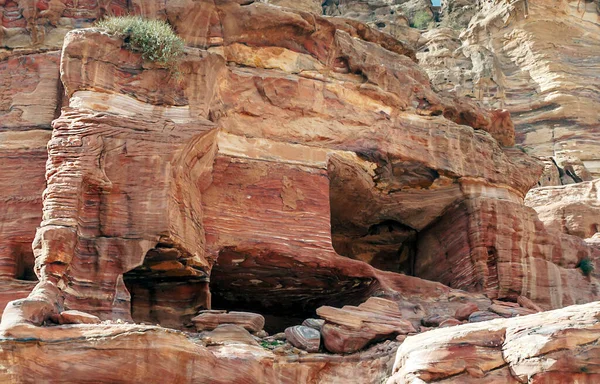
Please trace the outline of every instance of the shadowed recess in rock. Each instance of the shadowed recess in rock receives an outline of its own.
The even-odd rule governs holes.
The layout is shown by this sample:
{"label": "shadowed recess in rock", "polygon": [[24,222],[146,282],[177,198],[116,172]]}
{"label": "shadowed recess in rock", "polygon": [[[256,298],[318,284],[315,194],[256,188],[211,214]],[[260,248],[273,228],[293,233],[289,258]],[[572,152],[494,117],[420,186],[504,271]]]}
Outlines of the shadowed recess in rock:
{"label": "shadowed recess in rock", "polygon": [[124,274],[124,282],[130,294],[131,316],[136,323],[142,323],[159,324],[163,326],[178,329],[185,329],[191,325],[190,320],[202,309],[210,309],[210,294],[208,284],[208,274],[200,269],[188,265],[187,260],[181,257],[181,252],[164,244],[160,244],[155,248],[150,250],[146,255],[144,264]]}
{"label": "shadowed recess in rock", "polygon": [[305,318],[314,317],[317,308],[324,305],[338,306],[347,305],[357,305],[370,296],[379,285],[373,277],[348,276],[348,272],[334,266],[328,267],[326,260],[322,266],[296,259],[292,256],[268,251],[239,250],[233,248],[222,250],[212,271],[210,287],[213,307],[218,309],[247,310],[265,315],[268,330],[281,327],[294,318]]}
{"label": "shadowed recess in rock", "polygon": [[341,255],[366,262],[379,269],[414,275],[414,259],[417,252],[417,242],[418,232],[440,216],[449,205],[462,198],[458,184],[447,178],[440,178],[439,173],[417,162],[386,159],[379,153],[374,152],[370,155],[362,154],[361,158],[367,161],[375,167],[372,171],[363,168],[360,164],[335,156],[331,157],[328,168],[330,183],[331,226],[333,247]]}

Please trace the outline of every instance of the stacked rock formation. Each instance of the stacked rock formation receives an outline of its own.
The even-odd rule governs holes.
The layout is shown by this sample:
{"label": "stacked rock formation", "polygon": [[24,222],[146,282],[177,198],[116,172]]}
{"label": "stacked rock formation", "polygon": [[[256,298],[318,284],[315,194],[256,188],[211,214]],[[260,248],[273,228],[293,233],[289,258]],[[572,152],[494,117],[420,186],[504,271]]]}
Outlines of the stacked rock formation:
{"label": "stacked rock formation", "polygon": [[[598,300],[598,273],[584,274],[578,265],[600,258],[592,227],[582,236],[573,226],[559,228],[524,204],[525,195],[539,180],[544,165],[515,147],[514,123],[506,110],[487,110],[468,100],[435,90],[410,44],[354,20],[331,18],[261,3],[229,1],[151,1],[65,2],[53,0],[28,4],[11,1],[2,3],[2,96],[0,146],[3,215],[0,219],[0,252],[3,300],[7,301],[0,328],[0,382],[58,381],[68,364],[70,381],[116,382],[126,373],[130,382],[209,382],[290,383],[381,382],[391,376],[394,352],[402,342],[391,381],[510,377],[515,380],[539,375],[552,359],[543,355],[544,344],[530,356],[502,360],[501,340],[508,340],[512,328],[537,329],[551,315],[555,326],[539,331],[574,359],[552,367],[550,379],[574,374],[593,381],[594,369],[576,372],[582,359],[594,352],[596,304],[567,309],[563,317],[534,312]],[[68,30],[109,14],[126,13],[167,20],[185,41],[187,50],[174,69],[144,61],[139,53],[127,50],[123,39],[96,28]],[[457,343],[474,365],[461,367],[458,355],[449,356],[441,374],[429,366]],[[437,352],[415,369],[413,364],[425,339]],[[558,328],[587,335],[573,344],[563,344]],[[497,351],[478,352],[487,339]],[[519,363],[526,358],[539,364],[533,369]]]}

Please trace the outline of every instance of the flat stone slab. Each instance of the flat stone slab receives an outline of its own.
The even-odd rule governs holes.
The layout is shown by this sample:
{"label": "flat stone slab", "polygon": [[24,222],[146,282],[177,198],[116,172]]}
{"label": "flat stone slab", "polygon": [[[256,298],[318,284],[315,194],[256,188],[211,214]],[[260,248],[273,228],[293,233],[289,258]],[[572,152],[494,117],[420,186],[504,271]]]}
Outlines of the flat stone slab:
{"label": "flat stone slab", "polygon": [[263,316],[259,314],[246,312],[230,312],[226,313],[210,311],[212,312],[202,312],[191,320],[194,324],[197,330],[200,331],[212,330],[223,324],[232,324],[241,326],[250,332],[258,332],[262,330],[266,321]]}

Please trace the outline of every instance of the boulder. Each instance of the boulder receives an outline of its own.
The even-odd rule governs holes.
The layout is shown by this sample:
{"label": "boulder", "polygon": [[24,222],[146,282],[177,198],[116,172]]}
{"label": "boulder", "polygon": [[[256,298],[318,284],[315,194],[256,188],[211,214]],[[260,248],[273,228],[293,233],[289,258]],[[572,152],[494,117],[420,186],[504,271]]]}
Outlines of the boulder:
{"label": "boulder", "polygon": [[[397,304],[392,301],[376,298],[372,298],[356,307],[352,306],[346,306],[339,308],[325,306],[317,309],[317,314],[324,319],[325,323],[321,331],[325,347],[329,351],[335,353],[349,353],[356,352],[372,342],[388,338],[393,338],[400,334],[416,333],[415,329],[409,321],[403,319]],[[370,300],[377,300],[379,305],[375,306],[370,305]],[[380,305],[386,301],[386,306]]]}
{"label": "boulder", "polygon": [[462,324],[463,322],[454,318],[449,318],[440,323],[439,327],[442,328],[446,327],[450,327]]}
{"label": "boulder", "polygon": [[501,316],[496,313],[488,311],[477,311],[475,312],[474,312],[470,315],[468,320],[470,323],[474,323],[487,321],[495,319],[502,318],[502,316]]}
{"label": "boulder", "polygon": [[386,384],[447,382],[454,383],[501,383],[546,382],[571,382],[575,380],[594,382],[599,374],[597,364],[600,357],[596,341],[600,336],[600,330],[597,325],[597,317],[600,313],[600,303],[594,303],[572,306],[557,310],[539,313],[524,317],[506,318],[433,330],[406,338],[397,351],[393,372]]}
{"label": "boulder", "polygon": [[57,320],[58,324],[97,324],[101,322],[98,317],[87,313],[75,310],[68,310],[62,312],[57,316]]}
{"label": "boulder", "polygon": [[294,347],[304,350],[308,352],[318,352],[320,347],[321,335],[319,331],[310,327],[301,325],[286,328],[285,332],[286,338]]}
{"label": "boulder", "polygon": [[536,312],[542,312],[543,310],[537,305],[531,301],[531,300],[524,296],[519,296],[517,300],[518,304],[525,308],[527,308],[532,310]]}
{"label": "boulder", "polygon": [[318,331],[320,331],[322,328],[325,322],[326,321],[322,319],[318,319],[308,318],[310,319],[305,319],[302,324],[304,326],[312,328]]}
{"label": "boulder", "polygon": [[244,327],[233,324],[222,324],[210,331],[203,332],[199,338],[208,345],[233,345],[237,344],[257,346],[260,344],[255,339]]}
{"label": "boulder", "polygon": [[459,320],[468,320],[469,316],[473,313],[479,310],[478,306],[476,304],[472,303],[467,303],[465,304],[460,306],[456,311],[454,315],[455,318]]}
{"label": "boulder", "polygon": [[433,315],[427,316],[422,319],[422,324],[427,327],[439,327],[441,323],[451,318],[450,316],[435,314]]}
{"label": "boulder", "polygon": [[511,317],[528,315],[533,314],[539,312],[528,308],[510,306],[504,305],[494,304],[488,308],[488,310],[497,314],[503,317]]}

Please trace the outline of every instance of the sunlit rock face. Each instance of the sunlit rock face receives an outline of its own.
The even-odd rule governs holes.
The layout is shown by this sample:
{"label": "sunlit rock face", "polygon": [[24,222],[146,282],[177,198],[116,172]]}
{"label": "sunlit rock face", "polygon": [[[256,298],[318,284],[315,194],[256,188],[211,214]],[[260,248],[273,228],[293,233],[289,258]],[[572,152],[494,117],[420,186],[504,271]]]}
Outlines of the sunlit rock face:
{"label": "sunlit rock face", "polygon": [[[600,258],[593,214],[594,194],[582,184],[564,187],[565,195],[587,199],[579,218],[560,225],[540,208],[564,195],[538,189],[523,199],[533,186],[572,183],[592,179],[594,171],[585,158],[557,157],[541,162],[513,145],[521,139],[515,108],[482,96],[483,104],[441,79],[446,67],[433,68],[413,47],[422,36],[403,20],[391,36],[358,20],[316,16],[317,4],[299,3],[292,9],[261,3],[229,1],[133,1],[65,2],[54,0],[35,3],[3,2],[0,103],[0,192],[0,303],[4,309],[0,331],[0,380],[8,382],[57,381],[66,363],[74,366],[70,381],[115,382],[126,373],[129,381],[163,382],[165,376],[179,382],[318,383],[381,383],[391,375],[400,382],[415,372],[403,351],[391,371],[398,345],[443,348],[438,343],[477,326],[477,339],[497,347],[497,325],[486,320],[511,317],[598,300],[598,272],[581,267]],[[171,68],[143,61],[140,54],[126,49],[124,39],[87,26],[104,15],[129,13],[166,20],[186,42],[186,52]],[[487,84],[474,63],[485,58],[475,50],[468,60],[455,53],[450,63],[464,65],[465,84],[480,89]],[[556,369],[558,377],[569,377],[588,351],[578,343],[564,347],[578,360]],[[423,34],[433,55],[433,40],[466,46],[448,29]],[[419,378],[426,381],[467,377],[454,360],[442,374]],[[593,336],[594,305],[588,305],[575,327]],[[490,17],[521,11],[486,2]],[[520,380],[526,373],[505,368],[489,376]],[[483,364],[466,372],[477,379],[496,368]],[[417,14],[423,2],[400,3],[405,14]],[[338,3],[347,9],[380,8],[377,3]],[[537,329],[540,317],[535,317],[524,329]],[[217,318],[206,328],[201,317]],[[593,381],[594,371],[577,373]],[[572,212],[565,196],[562,212]],[[299,333],[299,324],[316,327]],[[476,358],[487,358],[469,345]],[[539,366],[551,364],[541,355]]]}
{"label": "sunlit rock face", "polygon": [[590,238],[600,231],[600,180],[596,180],[567,185],[532,189],[528,194],[525,201],[526,205],[535,209],[547,228],[550,228],[585,239]]}
{"label": "sunlit rock face", "polygon": [[497,320],[432,331],[408,338],[398,350],[392,377],[385,383],[428,383],[437,382],[460,383],[520,383],[528,381],[535,382],[593,382],[600,376],[595,367],[599,355],[596,341],[599,337],[596,323],[599,307],[597,302],[518,318]]}
{"label": "sunlit rock face", "polygon": [[[530,0],[518,2],[482,1],[481,10],[472,16],[465,30],[435,29],[423,35],[418,61],[426,70],[437,87],[474,98],[486,105],[510,110],[515,125],[517,142],[530,154],[537,156],[572,156],[581,159],[594,177],[600,176],[598,152],[598,128],[600,121],[597,112],[599,104],[597,66],[600,59],[600,16],[596,2],[563,0],[556,2]],[[448,1],[450,7],[461,8],[458,1]]]}

